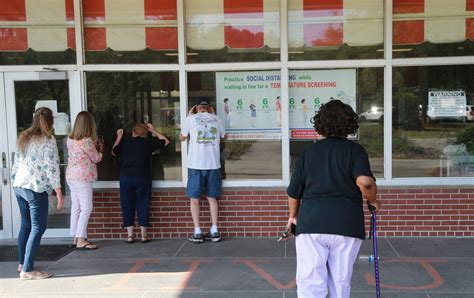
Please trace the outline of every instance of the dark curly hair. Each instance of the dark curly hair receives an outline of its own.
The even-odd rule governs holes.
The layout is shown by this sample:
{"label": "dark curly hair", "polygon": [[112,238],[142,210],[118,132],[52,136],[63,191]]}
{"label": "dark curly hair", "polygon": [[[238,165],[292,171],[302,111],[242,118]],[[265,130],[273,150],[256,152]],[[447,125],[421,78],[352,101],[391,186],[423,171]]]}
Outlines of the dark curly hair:
{"label": "dark curly hair", "polygon": [[317,113],[311,120],[317,133],[325,137],[333,137],[346,138],[348,135],[353,134],[359,129],[358,120],[358,116],[349,105],[345,104],[339,100],[335,99],[322,105]]}

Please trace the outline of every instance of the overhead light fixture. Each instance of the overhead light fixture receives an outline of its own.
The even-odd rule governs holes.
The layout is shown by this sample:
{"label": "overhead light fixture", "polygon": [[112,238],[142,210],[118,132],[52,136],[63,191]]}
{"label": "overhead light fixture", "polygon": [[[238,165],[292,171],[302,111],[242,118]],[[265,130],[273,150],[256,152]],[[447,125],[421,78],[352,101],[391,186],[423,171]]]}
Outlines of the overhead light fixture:
{"label": "overhead light fixture", "polygon": [[[393,51],[391,52],[406,52],[414,50],[411,48],[396,48],[391,50]],[[383,49],[378,49],[375,51],[382,52],[385,50]]]}
{"label": "overhead light fixture", "polygon": [[[163,55],[170,56],[178,56],[178,53],[166,53]],[[189,56],[195,56],[199,55],[199,53],[195,53],[191,52],[189,53],[185,53]]]}

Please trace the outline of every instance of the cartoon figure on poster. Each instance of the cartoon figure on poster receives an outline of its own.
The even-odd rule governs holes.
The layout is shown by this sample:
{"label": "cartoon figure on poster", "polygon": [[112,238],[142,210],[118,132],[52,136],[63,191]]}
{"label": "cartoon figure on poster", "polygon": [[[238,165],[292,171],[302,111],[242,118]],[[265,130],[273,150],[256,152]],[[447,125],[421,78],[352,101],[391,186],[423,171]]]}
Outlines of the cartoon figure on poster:
{"label": "cartoon figure on poster", "polygon": [[254,105],[254,101],[253,100],[249,106],[250,113],[251,119],[251,125],[252,127],[256,127],[257,117],[257,109],[255,103]]}
{"label": "cartoon figure on poster", "polygon": [[223,99],[224,106],[225,120],[225,126],[226,128],[231,126],[230,123],[230,113],[229,100],[227,97]]}
{"label": "cartoon figure on poster", "polygon": [[280,96],[277,96],[276,101],[276,122],[278,127],[281,127],[281,103]]}
{"label": "cartoon figure on poster", "polygon": [[308,124],[308,106],[306,104],[306,99],[303,98],[301,101],[301,108],[303,124],[303,127],[306,127]]}

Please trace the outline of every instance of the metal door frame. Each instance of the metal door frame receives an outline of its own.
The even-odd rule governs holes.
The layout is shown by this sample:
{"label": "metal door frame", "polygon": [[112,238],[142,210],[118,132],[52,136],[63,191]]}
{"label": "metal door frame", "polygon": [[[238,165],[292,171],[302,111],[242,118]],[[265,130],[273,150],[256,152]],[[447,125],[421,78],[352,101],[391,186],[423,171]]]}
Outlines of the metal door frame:
{"label": "metal door frame", "polygon": [[[78,71],[66,71],[62,72],[48,71],[33,71],[31,72],[10,72],[0,73],[0,119],[5,119],[0,132],[4,137],[0,138],[1,149],[7,151],[7,161],[8,169],[4,170],[8,172],[8,181],[6,189],[2,191],[3,202],[4,230],[0,232],[0,238],[16,238],[20,229],[21,219],[18,207],[10,181],[10,172],[12,164],[12,156],[16,150],[17,130],[17,126],[15,96],[15,81],[22,81],[61,80],[68,79],[69,92],[70,121],[74,124],[75,117],[82,109],[80,74]],[[69,228],[61,229],[47,229],[43,237],[69,237]]]}

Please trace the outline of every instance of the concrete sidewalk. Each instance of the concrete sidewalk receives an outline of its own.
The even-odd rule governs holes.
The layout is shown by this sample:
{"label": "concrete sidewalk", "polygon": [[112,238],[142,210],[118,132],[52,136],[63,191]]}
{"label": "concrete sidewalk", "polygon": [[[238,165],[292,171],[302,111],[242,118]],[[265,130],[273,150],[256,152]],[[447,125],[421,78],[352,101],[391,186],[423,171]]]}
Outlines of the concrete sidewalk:
{"label": "concrete sidewalk", "polygon": [[[74,251],[57,262],[37,262],[37,268],[54,274],[54,278],[35,281],[20,281],[16,271],[17,263],[11,262],[0,263],[0,297],[34,296],[39,297],[261,297],[296,297],[295,274],[295,254],[294,241],[279,243],[273,238],[233,238],[214,243],[193,244],[184,239],[157,240],[144,244],[139,243],[129,244],[119,241],[97,241],[101,249],[90,251]],[[382,297],[474,297],[474,238],[379,238],[379,245]],[[357,261],[352,282],[352,297],[375,297],[375,288],[373,281],[373,263]],[[360,254],[371,254],[371,240],[365,240]],[[44,239],[42,243],[50,243]]]}

